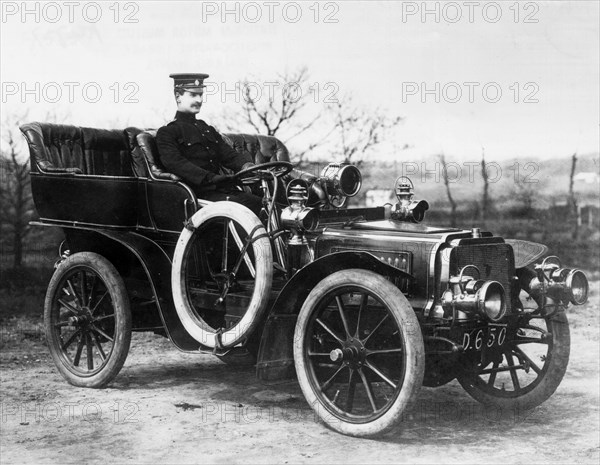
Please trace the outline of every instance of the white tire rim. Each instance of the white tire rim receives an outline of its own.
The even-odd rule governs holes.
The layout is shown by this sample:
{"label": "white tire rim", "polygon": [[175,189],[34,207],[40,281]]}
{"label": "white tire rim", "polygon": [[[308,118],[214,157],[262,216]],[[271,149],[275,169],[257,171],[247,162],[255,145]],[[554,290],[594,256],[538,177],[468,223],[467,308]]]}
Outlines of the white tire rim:
{"label": "white tire rim", "polygon": [[[183,229],[178,240],[174,254],[171,274],[172,292],[175,308],[184,327],[193,338],[204,346],[212,348],[230,348],[240,343],[251,333],[265,311],[271,289],[273,269],[273,260],[270,240],[265,236],[266,232],[260,221],[252,211],[240,204],[228,201],[222,201],[213,203],[202,208],[189,219],[193,229],[187,227]],[[251,244],[255,258],[255,282],[250,304],[240,321],[228,330],[216,331],[201,318],[191,305],[187,293],[187,287],[185,283],[185,273],[183,269],[186,263],[185,256],[188,246],[194,235],[194,231],[207,221],[217,217],[227,218],[238,223],[248,235],[254,230],[254,237],[261,236]]]}

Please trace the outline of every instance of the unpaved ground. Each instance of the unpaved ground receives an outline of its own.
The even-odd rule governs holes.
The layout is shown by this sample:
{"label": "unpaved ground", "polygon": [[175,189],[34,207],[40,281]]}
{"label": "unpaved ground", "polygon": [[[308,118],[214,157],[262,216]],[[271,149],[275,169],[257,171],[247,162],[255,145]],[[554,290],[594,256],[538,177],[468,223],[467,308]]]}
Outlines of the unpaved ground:
{"label": "unpaved ground", "polygon": [[438,389],[423,388],[414,406],[394,431],[377,440],[356,439],[342,436],[328,429],[316,420],[295,382],[267,387],[257,381],[252,368],[233,368],[210,356],[180,353],[166,340],[156,336],[136,335],[125,367],[110,388],[99,390],[75,388],[65,383],[55,370],[39,331],[39,320],[10,321],[3,327],[1,359],[1,425],[0,463],[224,463],[473,463],[599,463],[599,335],[598,282],[594,282],[590,302],[584,308],[570,309],[572,348],[570,365],[565,379],[553,397],[543,405],[529,412],[504,412],[485,410],[468,396],[455,381]]}

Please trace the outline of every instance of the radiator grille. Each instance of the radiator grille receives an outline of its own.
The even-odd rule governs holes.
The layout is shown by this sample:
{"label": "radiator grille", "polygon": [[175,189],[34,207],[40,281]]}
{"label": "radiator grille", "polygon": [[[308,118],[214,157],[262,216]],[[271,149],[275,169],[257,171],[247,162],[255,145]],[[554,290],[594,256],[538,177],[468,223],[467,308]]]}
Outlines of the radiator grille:
{"label": "radiator grille", "polygon": [[[511,246],[507,244],[497,243],[496,244],[470,245],[459,246],[453,249],[450,261],[450,269],[451,275],[457,275],[462,267],[469,265],[474,265],[480,270],[481,274],[480,278],[486,280],[495,280],[502,284],[506,292],[507,312],[511,312],[515,295],[512,278],[515,274],[514,261],[514,256]],[[466,270],[466,274],[477,278],[475,270]]]}

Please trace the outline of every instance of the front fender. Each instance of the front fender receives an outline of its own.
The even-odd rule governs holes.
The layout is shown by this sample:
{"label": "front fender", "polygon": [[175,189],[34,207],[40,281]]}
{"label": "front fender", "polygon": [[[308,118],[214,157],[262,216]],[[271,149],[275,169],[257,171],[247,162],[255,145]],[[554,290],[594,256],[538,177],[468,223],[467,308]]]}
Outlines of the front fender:
{"label": "front fender", "polygon": [[299,312],[306,298],[311,291],[322,279],[335,272],[346,269],[357,268],[372,271],[384,276],[392,278],[404,277],[412,280],[414,276],[381,261],[368,252],[352,251],[346,251],[326,255],[307,265],[297,272],[286,284],[272,306],[263,329],[257,363],[257,377],[264,381],[275,381],[294,377],[293,345],[294,329]]}

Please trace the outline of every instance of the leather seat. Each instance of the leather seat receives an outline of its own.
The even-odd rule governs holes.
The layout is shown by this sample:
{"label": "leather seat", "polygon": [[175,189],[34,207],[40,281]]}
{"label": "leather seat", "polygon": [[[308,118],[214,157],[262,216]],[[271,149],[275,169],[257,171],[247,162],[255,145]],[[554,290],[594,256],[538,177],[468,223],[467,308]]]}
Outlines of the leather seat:
{"label": "leather seat", "polygon": [[74,126],[51,124],[32,122],[19,127],[28,142],[32,171],[81,173],[85,171],[82,134],[81,128]]}
{"label": "leather seat", "polygon": [[225,141],[239,153],[244,154],[249,154],[252,158],[254,163],[258,164],[273,161],[290,161],[289,156],[289,152],[283,143],[273,136],[260,135],[238,134],[226,133],[222,135]]}
{"label": "leather seat", "polygon": [[139,177],[151,177],[155,179],[165,179],[179,182],[180,178],[174,174],[167,172],[160,161],[155,139],[157,130],[149,129],[144,130],[134,127],[127,127],[124,131],[129,143],[131,151],[132,167],[134,174]]}
{"label": "leather seat", "polygon": [[[153,178],[160,179],[181,180],[178,176],[167,172],[161,163],[155,139],[156,135],[156,130],[149,129],[145,130],[133,127],[125,128],[125,133],[130,145],[133,169],[136,176],[148,177],[149,172]],[[272,161],[289,161],[289,152],[282,142],[272,136],[227,133],[222,135],[225,141],[240,154],[249,154],[256,164]]]}
{"label": "leather seat", "polygon": [[[30,151],[32,169],[55,173],[70,173],[94,175],[150,177],[157,179],[180,181],[179,177],[166,171],[160,162],[159,154],[155,142],[156,130],[129,127],[124,130],[108,130],[47,123],[32,122],[22,125],[20,129],[27,139]],[[283,143],[273,136],[228,133],[223,135],[224,140],[240,154],[249,154],[256,164],[272,161],[289,161],[289,152]]]}
{"label": "leather seat", "polygon": [[83,128],[75,126],[33,122],[22,125],[20,129],[26,138],[30,149],[32,170],[53,173],[69,173],[93,175],[118,176],[133,176],[129,146],[121,131],[90,128]]}

